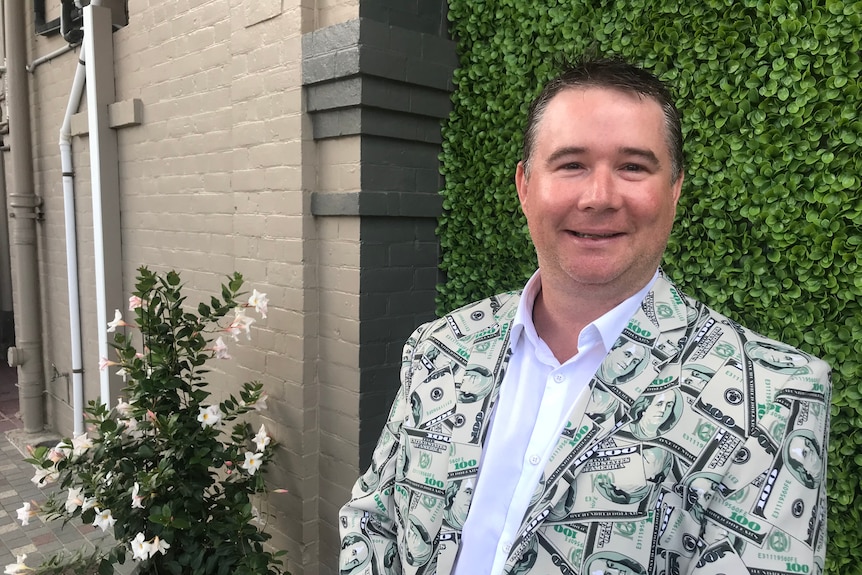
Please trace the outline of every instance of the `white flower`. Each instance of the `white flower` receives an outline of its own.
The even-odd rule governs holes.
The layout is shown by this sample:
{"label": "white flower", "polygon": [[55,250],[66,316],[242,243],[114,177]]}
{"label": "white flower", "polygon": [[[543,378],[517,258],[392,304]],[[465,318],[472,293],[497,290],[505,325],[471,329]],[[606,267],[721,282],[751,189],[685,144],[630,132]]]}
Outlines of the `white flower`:
{"label": "white flower", "polygon": [[260,314],[262,318],[266,318],[268,299],[265,293],[261,293],[254,289],[252,294],[248,300],[248,305],[254,307],[256,311]]}
{"label": "white flower", "polygon": [[24,502],[21,508],[17,509],[17,516],[23,526],[29,525],[29,521],[32,517],[36,516],[36,511],[33,505],[29,502]]}
{"label": "white flower", "polygon": [[253,506],[252,505],[251,513],[252,517],[251,521],[255,523],[257,523],[263,525],[263,521],[261,520],[260,513],[257,507]]}
{"label": "white flower", "polygon": [[144,497],[139,495],[140,486],[138,482],[135,482],[133,488],[131,498],[132,496],[132,500],[131,507],[134,508],[139,508],[143,509],[144,507],[142,503]]}
{"label": "white flower", "polygon": [[150,544],[149,557],[153,557],[156,553],[160,552],[164,555],[170,547],[170,544],[161,539],[157,536],[155,536]]}
{"label": "white flower", "polygon": [[92,440],[88,437],[87,433],[81,433],[74,437],[72,440],[73,456],[80,456],[90,448],[93,446]]}
{"label": "white flower", "polygon": [[237,307],[234,311],[235,315],[234,319],[226,329],[227,332],[233,337],[234,341],[238,341],[238,335],[241,333],[245,333],[248,339],[251,339],[250,332],[250,326],[255,320],[245,315],[245,308]]}
{"label": "white flower", "polygon": [[116,519],[112,517],[111,511],[108,508],[103,511],[98,508],[95,509],[96,514],[95,518],[92,524],[97,527],[100,527],[103,531],[107,531],[109,527],[113,526],[116,521]]}
{"label": "white flower", "polygon": [[129,297],[129,311],[132,311],[142,306],[142,299],[138,296],[133,295]]}
{"label": "white flower", "polygon": [[34,477],[30,480],[38,487],[44,487],[58,478],[58,473],[53,468],[49,469],[37,467]]}
{"label": "white flower", "polygon": [[203,407],[199,408],[199,414],[197,419],[202,425],[204,427],[212,426],[218,423],[221,419],[223,415],[218,405],[212,405],[214,406]]}
{"label": "white flower", "polygon": [[263,453],[257,453],[245,452],[245,460],[241,467],[249,472],[250,475],[254,475],[257,470],[262,464]]}
{"label": "white flower", "polygon": [[258,432],[254,437],[253,440],[255,442],[258,452],[263,452],[266,446],[270,445],[271,438],[267,435],[264,424],[261,424],[260,428]]}
{"label": "white flower", "polygon": [[4,573],[6,575],[20,575],[24,573],[29,570],[34,570],[23,563],[25,562],[27,556],[26,554],[16,555],[16,563],[7,565],[5,568]]}
{"label": "white flower", "polygon": [[72,453],[72,449],[69,443],[65,440],[58,443],[52,450],[62,454],[63,458],[69,457]]}
{"label": "white flower", "polygon": [[123,321],[121,312],[116,308],[114,320],[108,323],[108,327],[107,332],[110,333],[115,332],[117,327],[129,325],[124,321]]}
{"label": "white flower", "polygon": [[267,404],[266,404],[268,397],[267,393],[262,393],[257,400],[252,403],[248,404],[242,403],[247,407],[256,411],[262,411],[267,409]]}
{"label": "white flower", "polygon": [[145,540],[145,535],[140,531],[130,543],[130,546],[133,554],[133,558],[137,560],[144,560],[149,558],[151,550],[151,544]]}
{"label": "white flower", "polygon": [[99,365],[99,369],[100,371],[105,369],[108,367],[112,366],[121,365],[118,363],[107,359],[107,358],[101,357]]}
{"label": "white flower", "polygon": [[116,376],[117,375],[122,377],[124,382],[126,382],[129,375],[129,373],[125,367],[123,367],[116,372]]}
{"label": "white flower", "polygon": [[84,498],[82,493],[82,489],[78,488],[69,488],[67,496],[67,500],[65,504],[65,508],[68,513],[73,513],[78,507],[82,506],[84,502]]}
{"label": "white flower", "polygon": [[129,418],[131,419],[118,419],[117,423],[125,426],[125,432],[129,434],[134,437],[137,435],[134,432],[138,429],[138,424],[137,420]]}
{"label": "white flower", "polygon": [[121,417],[126,418],[130,417],[131,409],[131,404],[123,400],[120,396],[117,400],[117,405],[115,408],[117,412]]}
{"label": "white flower", "polygon": [[84,499],[81,508],[82,506],[82,512],[94,507],[96,502],[96,498],[94,497],[84,497]]}
{"label": "white flower", "polygon": [[67,456],[71,451],[70,449],[66,449],[55,447],[48,452],[47,456],[49,460],[56,465],[58,463],[67,457]]}
{"label": "white flower", "polygon": [[231,357],[228,352],[228,349],[222,338],[223,337],[218,337],[213,346],[212,349],[216,358],[219,359],[230,359]]}

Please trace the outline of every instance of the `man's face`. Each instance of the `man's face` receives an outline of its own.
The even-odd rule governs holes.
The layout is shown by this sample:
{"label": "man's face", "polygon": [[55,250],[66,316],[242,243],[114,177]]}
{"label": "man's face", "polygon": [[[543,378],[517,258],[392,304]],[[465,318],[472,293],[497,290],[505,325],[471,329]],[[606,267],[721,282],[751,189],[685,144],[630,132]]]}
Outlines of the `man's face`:
{"label": "man's face", "polygon": [[690,482],[688,494],[689,503],[705,508],[708,504],[712,496],[712,492],[714,487],[714,483],[705,477],[698,477]]}
{"label": "man's face", "polygon": [[670,415],[673,409],[675,402],[675,398],[673,392],[663,392],[655,397],[650,405],[645,409],[641,419],[645,423],[657,427],[664,423]]}
{"label": "man's face", "polygon": [[342,571],[348,571],[362,564],[367,559],[369,552],[368,546],[363,541],[356,541],[347,547],[341,556],[341,565],[340,567]]}
{"label": "man's face", "polygon": [[455,513],[459,514],[459,517],[466,518],[467,514],[467,510],[471,500],[472,500],[473,488],[474,483],[472,479],[466,479],[462,481],[459,489],[454,497],[452,508]]}
{"label": "man's face", "polygon": [[609,374],[615,378],[618,378],[629,374],[635,369],[644,356],[644,350],[636,344],[632,343],[627,343],[610,351],[606,360],[606,365],[608,365]]}
{"label": "man's face", "polygon": [[761,347],[756,350],[754,355],[761,358],[768,363],[777,367],[799,367],[804,366],[807,362],[806,358],[801,355],[796,353],[777,350],[766,347]]}
{"label": "man's face", "polygon": [[484,397],[490,389],[490,378],[475,370],[470,369],[465,372],[463,378],[460,389],[462,394],[470,394],[477,397]]}
{"label": "man's face", "polygon": [[671,183],[671,157],[667,142],[664,113],[656,101],[623,91],[595,87],[565,90],[551,99],[539,123],[528,177],[521,162],[517,168],[516,181],[519,197],[537,251],[543,286],[563,293],[586,287],[616,299],[629,296],[648,282],[659,264],[671,230],[683,177]]}
{"label": "man's face", "polygon": [[789,443],[788,450],[791,457],[801,463],[806,471],[816,480],[820,479],[822,475],[822,461],[815,447],[809,438],[802,436],[795,436]]}
{"label": "man's face", "polygon": [[407,534],[407,538],[409,542],[408,546],[412,549],[418,549],[423,547],[427,543],[413,521],[410,521],[408,527]]}
{"label": "man's face", "polygon": [[702,386],[709,378],[705,373],[695,370],[691,370],[688,376],[684,377],[682,381],[683,385],[696,386]]}
{"label": "man's face", "polygon": [[629,571],[623,567],[622,568],[611,561],[601,559],[593,562],[590,566],[589,575],[624,575],[629,573]]}

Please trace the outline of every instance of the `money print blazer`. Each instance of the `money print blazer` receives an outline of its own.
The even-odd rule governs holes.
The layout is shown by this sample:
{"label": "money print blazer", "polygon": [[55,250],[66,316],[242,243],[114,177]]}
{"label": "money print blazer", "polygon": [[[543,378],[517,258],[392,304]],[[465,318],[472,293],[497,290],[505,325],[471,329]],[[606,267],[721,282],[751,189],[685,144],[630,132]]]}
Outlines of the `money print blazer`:
{"label": "money print blazer", "polygon": [[[684,295],[661,274],[590,383],[591,396],[585,413],[573,414],[558,439],[509,553],[504,572],[576,575],[599,573],[658,574],[822,573],[826,537],[825,460],[829,420],[830,382],[828,366],[819,359],[759,335]],[[418,328],[404,345],[401,386],[367,472],[357,482],[341,514],[341,574],[449,574],[453,569],[492,411],[510,356],[509,336],[520,293],[508,293],[477,302]]]}

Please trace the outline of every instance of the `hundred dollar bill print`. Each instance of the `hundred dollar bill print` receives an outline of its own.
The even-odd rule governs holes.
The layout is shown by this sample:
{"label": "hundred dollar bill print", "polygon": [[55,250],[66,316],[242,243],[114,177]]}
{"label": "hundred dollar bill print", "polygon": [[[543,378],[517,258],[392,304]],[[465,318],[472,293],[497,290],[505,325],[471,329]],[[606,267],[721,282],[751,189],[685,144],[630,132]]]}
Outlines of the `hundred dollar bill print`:
{"label": "hundred dollar bill print", "polygon": [[[558,438],[504,565],[506,574],[552,574],[707,575],[722,573],[765,575],[822,573],[826,540],[825,473],[831,385],[828,366],[817,358],[759,335],[684,295],[662,274],[590,382],[590,396],[583,413],[573,413]],[[402,358],[401,385],[369,468],[353,486],[352,498],[340,512],[342,575],[449,575],[456,561],[463,527],[470,508],[490,419],[510,354],[509,334],[520,294],[515,291],[478,302],[418,328],[407,341]]]}

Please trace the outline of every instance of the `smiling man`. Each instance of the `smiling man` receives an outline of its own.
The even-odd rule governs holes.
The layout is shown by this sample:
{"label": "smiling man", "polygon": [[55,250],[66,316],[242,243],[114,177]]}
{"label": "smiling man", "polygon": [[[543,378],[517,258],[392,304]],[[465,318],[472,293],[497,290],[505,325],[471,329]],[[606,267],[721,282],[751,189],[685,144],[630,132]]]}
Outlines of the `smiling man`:
{"label": "smiling man", "polygon": [[[530,107],[515,183],[540,266],[521,292],[503,294],[474,303],[417,329],[403,348],[402,383],[371,466],[340,513],[342,538],[361,531],[372,543],[372,559],[362,573],[458,575],[628,573],[767,573],[814,572],[822,566],[826,538],[825,459],[830,395],[829,368],[824,362],[755,333],[683,294],[659,270],[684,182],[681,119],[665,86],[652,74],[618,59],[583,61],[548,83]],[[791,368],[749,355],[760,349],[783,349],[786,356],[803,358]],[[403,567],[388,567],[384,557],[395,543]],[[457,501],[450,495],[459,484],[473,487]],[[475,393],[477,372],[482,374],[481,393]],[[817,457],[806,457],[809,445],[817,446]],[[662,462],[658,473],[647,461]]]}

